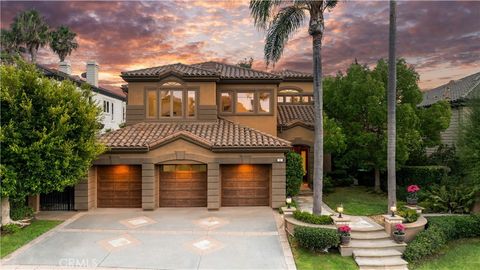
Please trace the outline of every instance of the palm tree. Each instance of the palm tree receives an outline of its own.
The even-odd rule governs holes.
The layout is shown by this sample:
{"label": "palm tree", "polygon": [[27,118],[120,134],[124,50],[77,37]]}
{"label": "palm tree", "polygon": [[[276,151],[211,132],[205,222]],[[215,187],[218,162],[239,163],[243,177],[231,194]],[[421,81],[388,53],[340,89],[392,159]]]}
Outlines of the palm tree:
{"label": "palm tree", "polygon": [[395,205],[396,205],[396,135],[396,52],[395,48],[396,38],[396,0],[390,0],[390,11],[389,34],[389,53],[388,76],[388,103],[388,121],[387,134],[388,138],[387,149],[387,160],[388,182],[388,199],[389,207]]}
{"label": "palm tree", "polygon": [[39,48],[44,46],[48,43],[49,39],[49,28],[43,17],[42,18],[36,10],[29,10],[19,14],[15,17],[11,27],[12,31],[16,37],[19,44],[24,44],[31,58],[31,62],[35,63],[37,55]]}
{"label": "palm tree", "polygon": [[71,55],[72,51],[78,48],[78,44],[75,38],[77,34],[73,32],[66,26],[61,26],[56,30],[51,32],[50,48],[59,56],[61,63],[65,60],[66,56]]}
{"label": "palm tree", "polygon": [[313,44],[314,105],[315,114],[314,169],[314,190],[313,213],[319,215],[321,214],[323,186],[323,106],[322,73],[321,49],[324,30],[324,12],[328,9],[334,8],[338,1],[336,0],[320,0],[316,1],[298,0],[250,0],[250,11],[256,26],[267,31],[266,39],[264,49],[264,55],[267,65],[278,62],[282,55],[284,48],[288,41],[289,37],[303,25],[307,18],[309,19],[308,32],[312,38]]}

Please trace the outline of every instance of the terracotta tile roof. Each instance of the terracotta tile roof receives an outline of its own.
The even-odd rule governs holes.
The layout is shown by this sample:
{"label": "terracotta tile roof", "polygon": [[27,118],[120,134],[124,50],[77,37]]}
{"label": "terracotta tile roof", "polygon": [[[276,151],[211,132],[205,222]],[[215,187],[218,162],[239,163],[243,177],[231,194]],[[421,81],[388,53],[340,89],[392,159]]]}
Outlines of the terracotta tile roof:
{"label": "terracotta tile roof", "polygon": [[314,105],[300,105],[282,104],[278,106],[277,126],[281,127],[289,127],[297,125],[303,125],[312,128],[314,127]]}
{"label": "terracotta tile roof", "polygon": [[292,79],[302,79],[313,80],[313,76],[312,73],[309,73],[291,70],[285,69],[285,70],[277,72],[275,72],[273,73],[281,77],[285,80]]}
{"label": "terracotta tile roof", "polygon": [[207,62],[199,63],[191,65],[192,66],[210,70],[219,74],[221,79],[274,79],[278,80],[282,79],[279,76],[272,73],[257,70],[253,69],[240,67],[235,65],[233,65],[217,62],[209,61],[211,62]]}
{"label": "terracotta tile roof", "polygon": [[480,97],[480,72],[478,72],[458,80],[452,81],[448,83],[430,90],[423,92],[423,99],[419,106],[426,106],[431,105],[435,103],[440,100],[447,100],[451,102],[459,101],[467,99],[474,96]]}
{"label": "terracotta tile roof", "polygon": [[135,77],[137,76],[142,77],[155,76],[159,76],[165,73],[172,72],[177,73],[183,76],[200,77],[206,76],[209,77],[214,76],[218,76],[218,74],[209,70],[193,66],[180,63],[176,63],[174,64],[166,65],[148,68],[130,71],[122,72],[121,75],[123,77]]}
{"label": "terracotta tile roof", "polygon": [[[72,81],[79,86],[83,84],[88,84],[85,80],[80,77],[76,75],[71,75],[58,70],[43,65],[37,64],[37,68],[47,77],[51,78],[52,77],[58,80],[62,80],[67,79]],[[119,99],[126,102],[126,96],[124,92],[120,89],[112,89],[100,86],[97,87],[93,85],[90,85],[92,91],[111,97]]]}
{"label": "terracotta tile roof", "polygon": [[149,150],[172,141],[178,138],[184,138],[207,147],[213,151],[230,150],[264,149],[284,151],[290,147],[290,142],[257,130],[234,123],[224,119],[218,119],[217,121],[211,122],[175,122],[139,123],[101,135],[101,141],[113,150],[132,149]]}

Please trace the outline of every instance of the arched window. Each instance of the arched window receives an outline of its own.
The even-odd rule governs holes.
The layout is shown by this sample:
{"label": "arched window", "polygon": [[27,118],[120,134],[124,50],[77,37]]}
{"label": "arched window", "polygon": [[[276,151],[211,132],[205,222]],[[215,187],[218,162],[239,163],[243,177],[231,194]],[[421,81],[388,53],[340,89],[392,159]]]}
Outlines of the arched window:
{"label": "arched window", "polygon": [[299,90],[293,89],[283,89],[279,91],[279,94],[284,95],[299,94],[300,92]]}
{"label": "arched window", "polygon": [[160,86],[180,86],[183,85],[178,82],[173,81],[169,81],[164,83]]}

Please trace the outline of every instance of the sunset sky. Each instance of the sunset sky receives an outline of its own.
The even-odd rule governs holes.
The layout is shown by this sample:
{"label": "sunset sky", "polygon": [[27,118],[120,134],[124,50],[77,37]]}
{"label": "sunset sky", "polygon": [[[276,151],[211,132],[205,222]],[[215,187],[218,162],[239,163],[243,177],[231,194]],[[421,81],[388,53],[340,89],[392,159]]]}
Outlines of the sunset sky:
{"label": "sunset sky", "polygon": [[[80,1],[56,2],[39,1],[31,2],[1,1],[1,28],[8,28],[17,12],[33,8],[38,10],[52,27],[67,25],[78,34],[79,48],[68,59],[72,62],[74,75],[85,71],[85,61],[93,59],[100,63],[100,82],[106,85],[118,86],[124,83],[119,76],[121,71],[143,68],[179,62],[192,63],[213,60],[235,63],[246,57],[254,57],[254,68],[265,70],[263,59],[264,33],[255,28],[249,14],[248,1],[197,1],[113,2],[84,2]],[[420,74],[420,88],[427,89],[480,71],[480,2],[414,1],[400,1],[397,8],[398,38],[398,56],[406,59]],[[356,59],[361,63],[373,64],[380,58],[387,56],[388,34],[388,1],[340,1],[337,7],[326,15],[326,31],[324,39],[323,62],[326,74],[334,74],[343,70]],[[276,70],[287,68],[311,72],[311,42],[305,27],[290,39],[282,60],[275,66]],[[53,67],[57,66],[58,59],[47,47],[40,51],[38,62]]]}

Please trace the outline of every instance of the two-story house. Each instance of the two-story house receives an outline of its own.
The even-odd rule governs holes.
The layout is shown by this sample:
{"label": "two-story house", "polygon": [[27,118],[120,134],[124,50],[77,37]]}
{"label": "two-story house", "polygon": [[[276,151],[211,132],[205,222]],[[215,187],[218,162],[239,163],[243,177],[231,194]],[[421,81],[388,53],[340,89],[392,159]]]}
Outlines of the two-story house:
{"label": "two-story house", "polygon": [[276,208],[285,204],[285,152],[293,148],[304,157],[307,176],[313,163],[311,152],[313,144],[313,100],[312,96],[313,80],[311,74],[292,71],[286,71],[276,74],[215,62],[207,62],[192,65],[174,64],[125,72],[120,75],[128,84],[126,127],[103,135],[101,139],[109,147],[109,151],[98,158],[90,169],[88,177],[75,187],[75,209],[86,210],[93,208],[132,207],[150,210],[160,207],[206,207],[210,209],[218,209],[223,206],[269,206]]}

